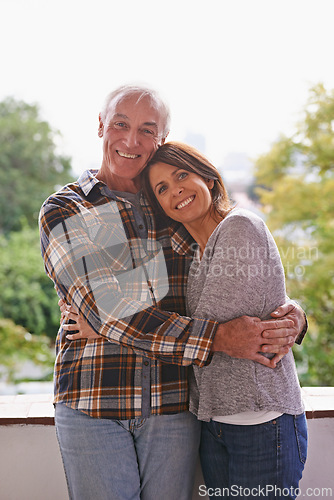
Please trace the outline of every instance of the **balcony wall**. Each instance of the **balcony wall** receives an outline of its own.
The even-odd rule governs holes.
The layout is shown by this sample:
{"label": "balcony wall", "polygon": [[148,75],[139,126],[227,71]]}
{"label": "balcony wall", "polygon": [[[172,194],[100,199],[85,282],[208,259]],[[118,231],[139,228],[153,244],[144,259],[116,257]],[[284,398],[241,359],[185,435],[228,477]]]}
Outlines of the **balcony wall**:
{"label": "balcony wall", "polygon": [[[66,484],[56,438],[54,425],[52,399],[50,395],[32,395],[28,396],[0,396],[0,500],[68,500]],[[333,471],[334,457],[334,388],[303,388],[304,399],[307,412],[309,431],[309,456],[300,487],[303,496],[309,498],[329,498],[334,497],[334,475]],[[206,498],[199,494],[199,485],[204,484],[199,468],[194,492],[193,499]]]}

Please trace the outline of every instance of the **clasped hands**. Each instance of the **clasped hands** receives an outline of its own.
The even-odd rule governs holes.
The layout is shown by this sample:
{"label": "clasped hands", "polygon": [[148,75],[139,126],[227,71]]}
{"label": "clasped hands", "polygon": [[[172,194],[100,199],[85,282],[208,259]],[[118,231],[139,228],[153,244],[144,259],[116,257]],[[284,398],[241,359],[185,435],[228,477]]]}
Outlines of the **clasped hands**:
{"label": "clasped hands", "polygon": [[[271,315],[273,319],[263,321],[255,317],[243,316],[219,325],[212,344],[212,351],[224,352],[232,357],[250,359],[271,368],[275,368],[277,364],[289,350],[295,342],[296,338],[301,331],[305,323],[304,312],[295,304],[287,303],[276,309]],[[66,338],[71,341],[82,339],[96,339],[101,338],[78,313],[74,307],[67,304],[64,300],[60,299],[58,303],[60,307],[62,328],[67,332]],[[271,360],[260,353],[271,353],[275,354]],[[75,323],[66,323],[72,319]],[[77,330],[79,333],[70,333]]]}

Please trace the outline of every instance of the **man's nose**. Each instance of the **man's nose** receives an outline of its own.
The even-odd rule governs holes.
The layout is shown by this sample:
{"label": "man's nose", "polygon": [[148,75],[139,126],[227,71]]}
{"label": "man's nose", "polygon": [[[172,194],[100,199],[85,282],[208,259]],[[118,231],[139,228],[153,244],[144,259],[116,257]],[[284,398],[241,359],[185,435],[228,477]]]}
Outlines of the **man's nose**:
{"label": "man's nose", "polygon": [[139,136],[136,130],[129,130],[126,136],[125,141],[126,144],[129,148],[137,146],[139,143]]}

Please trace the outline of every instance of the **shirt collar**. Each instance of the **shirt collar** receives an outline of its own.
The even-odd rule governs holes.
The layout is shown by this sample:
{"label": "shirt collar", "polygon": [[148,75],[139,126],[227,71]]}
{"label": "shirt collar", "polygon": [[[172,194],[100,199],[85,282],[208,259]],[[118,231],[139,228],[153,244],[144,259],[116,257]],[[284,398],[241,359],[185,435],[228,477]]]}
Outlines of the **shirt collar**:
{"label": "shirt collar", "polygon": [[78,184],[79,186],[82,190],[85,195],[87,197],[94,187],[96,185],[100,183],[102,187],[104,184],[96,178],[98,172],[97,168],[93,170],[87,170],[82,173],[78,180]]}
{"label": "shirt collar", "polygon": [[[125,202],[130,203],[129,201],[117,196],[101,181],[96,178],[97,170],[87,170],[78,178],[78,184],[82,191],[87,196],[98,183],[99,185],[101,194],[116,200],[121,200]],[[191,244],[192,240],[189,234],[183,226],[179,223],[171,222],[170,227],[172,231],[171,241],[173,250],[180,254],[191,254],[193,250],[191,250]],[[142,206],[146,207],[147,212],[153,217],[152,209],[142,192],[139,199]]]}
{"label": "shirt collar", "polygon": [[[99,185],[100,189],[100,193],[104,196],[106,196],[116,200],[120,200],[124,202],[132,204],[129,200],[120,196],[115,194],[105,183],[96,178],[98,171],[97,169],[90,169],[92,170],[87,170],[82,173],[78,180],[78,184],[81,189],[86,196],[90,195],[89,194],[96,185]],[[140,196],[140,200],[142,205],[149,206],[141,192]]]}

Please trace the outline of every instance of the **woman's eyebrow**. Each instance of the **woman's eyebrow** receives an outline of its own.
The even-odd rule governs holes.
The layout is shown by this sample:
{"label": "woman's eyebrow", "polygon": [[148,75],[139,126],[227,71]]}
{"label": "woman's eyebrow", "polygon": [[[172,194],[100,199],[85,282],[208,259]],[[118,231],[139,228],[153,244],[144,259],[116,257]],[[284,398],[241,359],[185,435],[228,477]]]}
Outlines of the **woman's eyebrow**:
{"label": "woman's eyebrow", "polygon": [[155,192],[157,188],[160,184],[164,184],[165,181],[163,180],[159,182],[158,182],[154,188],[154,190]]}
{"label": "woman's eyebrow", "polygon": [[[176,175],[179,170],[183,170],[179,167],[178,167],[172,172],[171,173],[172,176]],[[157,187],[161,184],[165,183],[167,181],[163,180],[159,182],[158,182],[155,187],[154,189],[155,191]]]}

